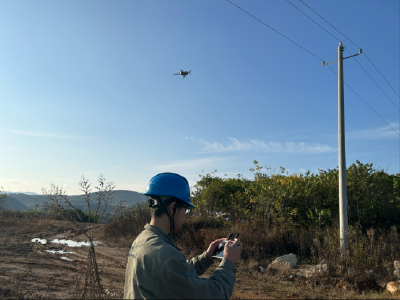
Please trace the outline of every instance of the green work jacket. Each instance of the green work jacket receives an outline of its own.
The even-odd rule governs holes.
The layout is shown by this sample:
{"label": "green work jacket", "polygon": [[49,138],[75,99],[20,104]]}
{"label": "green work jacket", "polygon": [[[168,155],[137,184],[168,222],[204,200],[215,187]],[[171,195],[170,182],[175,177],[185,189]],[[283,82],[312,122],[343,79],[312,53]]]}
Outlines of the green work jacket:
{"label": "green work jacket", "polygon": [[184,255],[169,236],[162,230],[155,226],[147,224],[144,231],[135,239],[130,250],[127,264],[125,281],[124,294],[124,299],[230,299],[234,287],[236,268],[234,264],[229,260],[223,259],[218,267],[209,278],[199,278],[213,262],[207,255],[206,252],[193,258],[190,260],[186,260]]}

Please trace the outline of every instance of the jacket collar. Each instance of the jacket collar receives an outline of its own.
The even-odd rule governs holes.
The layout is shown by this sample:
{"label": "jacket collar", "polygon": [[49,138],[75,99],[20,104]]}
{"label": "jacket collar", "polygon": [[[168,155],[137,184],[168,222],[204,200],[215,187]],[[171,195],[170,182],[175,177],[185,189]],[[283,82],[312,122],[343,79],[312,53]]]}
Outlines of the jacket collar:
{"label": "jacket collar", "polygon": [[180,251],[182,250],[178,248],[170,236],[169,236],[161,229],[153,225],[147,224],[146,224],[144,228],[146,229],[144,230],[148,230],[161,237],[168,243],[172,245],[174,247]]}

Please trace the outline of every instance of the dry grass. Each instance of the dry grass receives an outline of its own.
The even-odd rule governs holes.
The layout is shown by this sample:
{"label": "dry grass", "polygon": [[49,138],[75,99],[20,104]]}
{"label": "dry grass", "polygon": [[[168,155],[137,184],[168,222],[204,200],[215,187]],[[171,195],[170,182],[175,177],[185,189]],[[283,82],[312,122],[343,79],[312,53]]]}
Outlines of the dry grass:
{"label": "dry grass", "polygon": [[[27,218],[20,213],[9,213],[7,218],[0,214],[0,225],[2,229],[0,233],[0,299],[54,299],[56,295],[70,299],[94,298],[117,299],[121,298],[123,294],[120,282],[124,272],[120,266],[114,270],[110,270],[110,262],[117,264],[120,260],[112,260],[113,256],[108,257],[108,253],[114,251],[104,252],[106,247],[101,246],[100,252],[85,254],[86,249],[80,248],[71,251],[76,252],[71,258],[75,261],[62,263],[58,255],[46,253],[46,249],[54,249],[58,250],[65,247],[49,243],[45,245],[30,242],[33,237],[48,239],[60,235],[77,236],[79,241],[82,237],[82,233],[67,222],[62,220],[53,220],[47,217]],[[87,272],[94,272],[96,268],[91,268],[88,261],[94,253],[102,263],[98,269],[100,279],[104,278],[101,282],[104,287],[98,288],[95,283],[91,284],[84,280],[96,279],[94,276],[87,276]],[[104,264],[105,257],[110,259]],[[86,294],[82,296],[86,285]],[[114,277],[117,273],[119,278]],[[118,285],[116,289],[114,282]]]}
{"label": "dry grass", "polygon": [[[263,222],[239,222],[233,223],[220,220],[189,217],[180,232],[175,233],[174,238],[178,245],[188,257],[202,253],[213,240],[227,236],[230,232],[241,234],[240,238],[244,246],[241,259],[237,265],[237,279],[233,299],[278,297],[300,298],[384,299],[395,297],[372,284],[372,278],[365,271],[371,269],[382,275],[382,279],[388,281],[393,280],[393,260],[400,260],[400,241],[396,227],[388,231],[370,230],[366,233],[353,229],[349,232],[350,248],[344,257],[340,255],[338,231],[334,226],[321,229],[309,229],[267,228]],[[103,240],[108,244],[112,242],[114,246],[129,247],[136,236],[142,231],[144,226],[150,219],[148,210],[143,206],[131,212],[126,211],[123,216],[111,223],[104,225],[101,235]],[[328,265],[328,271],[308,279],[298,278],[287,272],[272,274],[259,272],[259,265],[265,269],[276,256],[294,252],[299,259],[300,268],[303,264],[317,264],[324,258]],[[4,228],[17,226],[22,233],[33,232],[51,227],[61,233],[66,230],[66,223],[45,217],[26,218],[19,213],[0,215],[0,226]],[[36,275],[32,272],[17,275],[13,289],[0,290],[0,298],[46,298],[46,293],[34,294],[26,293],[28,281]],[[106,298],[116,295],[105,290],[95,290],[92,294]],[[218,264],[214,264],[204,276],[209,276]],[[82,272],[82,277],[92,278],[85,276],[86,267]],[[81,290],[75,298],[82,298]],[[112,291],[118,295],[122,295],[122,291]],[[77,281],[82,287],[83,281]]]}
{"label": "dry grass", "polygon": [[20,272],[13,278],[8,278],[8,281],[12,281],[11,282],[12,289],[6,288],[3,289],[0,285],[0,299],[51,299],[48,294],[48,292],[51,287],[53,283],[52,280],[49,281],[45,290],[40,292],[35,289],[32,282],[35,282],[36,276],[35,272],[29,269],[25,272]]}
{"label": "dry grass", "polygon": [[[2,228],[2,238],[0,242],[4,243],[5,241],[13,243],[16,243],[16,237],[21,235],[28,236],[33,233],[46,231],[50,228],[59,232],[63,232],[67,229],[64,222],[63,222],[39,215],[34,216],[18,211],[0,211],[0,228]],[[29,267],[27,270],[17,272],[16,277],[6,276],[0,276],[0,295],[0,299],[50,299],[48,292],[52,285],[53,284],[51,280],[46,284],[46,288],[39,291],[35,286],[36,276],[35,270]],[[3,256],[3,250],[0,246],[0,262]]]}
{"label": "dry grass", "polygon": [[121,211],[121,215],[112,222],[107,223],[103,228],[102,235],[99,237],[110,245],[113,245],[125,247],[130,247],[135,237],[143,230],[145,225],[150,222],[150,208],[146,205],[137,205],[133,208],[128,210]]}
{"label": "dry grass", "polygon": [[13,234],[9,236],[12,240],[12,235],[22,233],[27,234],[35,232],[44,231],[47,229],[52,228],[52,229],[56,228],[57,232],[60,233],[64,232],[67,228],[71,227],[66,225],[65,221],[55,219],[51,217],[47,216],[37,215],[39,216],[30,216],[20,211],[0,211],[0,226],[3,230],[3,236],[7,236],[8,228],[13,228]]}
{"label": "dry grass", "polygon": [[[101,221],[108,207],[112,201],[115,185],[111,182],[107,182],[101,174],[97,180],[96,193],[96,207],[95,211],[91,211],[91,199],[90,195],[92,191],[92,186],[87,179],[83,176],[79,183],[80,189],[83,194],[84,200],[86,203],[86,215],[88,219],[84,221],[85,214],[82,215],[78,209],[73,205],[63,189],[55,185],[51,185],[50,190],[42,189],[43,194],[45,195],[47,200],[43,205],[52,213],[64,220],[70,222],[73,227],[86,235],[90,244],[86,263],[85,280],[77,283],[75,290],[77,299],[96,299],[109,298],[105,292],[101,282],[93,240],[93,230],[100,227],[97,223]],[[122,208],[122,203],[120,202],[112,213],[109,220],[119,213]],[[65,207],[72,209],[72,214],[69,214]]]}
{"label": "dry grass", "polygon": [[[244,246],[242,254],[242,259],[238,264],[238,283],[236,289],[248,294],[255,289],[258,294],[250,294],[257,298],[262,295],[268,295],[276,297],[323,298],[382,299],[391,297],[391,295],[378,286],[367,270],[372,270],[382,276],[382,280],[387,282],[393,280],[393,260],[400,260],[400,242],[399,235],[395,227],[388,231],[378,230],[371,230],[364,232],[354,228],[349,231],[349,249],[343,257],[339,250],[339,233],[336,226],[322,228],[306,229],[299,228],[295,229],[282,226],[268,227],[264,222],[227,222],[210,218],[201,218],[197,216],[187,218],[181,231],[174,233],[174,238],[177,244],[188,258],[203,252],[211,242],[230,233],[240,233],[240,239]],[[265,271],[275,257],[293,252],[298,256],[300,268],[306,264],[318,264],[324,259],[328,266],[328,271],[320,273],[309,279],[295,277],[288,273],[274,274],[260,273],[258,267],[263,267]],[[131,243],[149,219],[143,218],[135,219],[139,211],[129,213],[129,218],[104,228],[104,236],[112,236],[116,243],[120,235],[124,239],[122,243]],[[122,235],[116,228],[126,228]],[[215,267],[214,265],[207,274],[209,275]]]}

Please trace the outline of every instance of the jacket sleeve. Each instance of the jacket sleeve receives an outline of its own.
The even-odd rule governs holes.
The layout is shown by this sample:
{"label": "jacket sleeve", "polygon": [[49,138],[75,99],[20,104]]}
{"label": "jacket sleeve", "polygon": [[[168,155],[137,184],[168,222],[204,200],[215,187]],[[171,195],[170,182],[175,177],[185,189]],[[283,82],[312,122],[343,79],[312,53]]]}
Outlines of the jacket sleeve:
{"label": "jacket sleeve", "polygon": [[213,260],[208,257],[206,252],[203,253],[191,259],[186,261],[189,264],[193,265],[195,269],[198,276],[200,276],[213,264]]}
{"label": "jacket sleeve", "polygon": [[159,279],[159,285],[155,289],[154,294],[156,298],[167,299],[230,299],[233,291],[235,279],[236,267],[231,261],[224,259],[209,278],[200,278],[196,273],[195,267],[191,264],[187,263],[183,255],[174,255],[167,258],[160,267],[158,275]]}

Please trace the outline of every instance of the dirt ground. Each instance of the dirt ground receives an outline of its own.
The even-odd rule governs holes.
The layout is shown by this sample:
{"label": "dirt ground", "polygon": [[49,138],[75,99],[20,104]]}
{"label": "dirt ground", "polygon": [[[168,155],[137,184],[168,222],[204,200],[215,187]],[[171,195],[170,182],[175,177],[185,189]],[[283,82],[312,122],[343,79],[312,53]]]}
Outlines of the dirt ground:
{"label": "dirt ground", "polygon": [[[21,224],[10,224],[0,230],[0,298],[35,298],[68,299],[74,298],[74,292],[77,281],[80,275],[84,277],[83,271],[89,247],[68,247],[61,244],[49,243],[54,239],[62,239],[73,240],[78,242],[87,240],[85,235],[73,229],[68,223],[59,221],[43,221],[39,223]],[[114,294],[116,298],[121,298],[124,284],[126,262],[129,249],[125,248],[116,248],[108,247],[105,243],[95,246],[97,261],[103,286]],[[62,250],[68,252],[74,252],[74,254],[51,254],[45,250]],[[35,238],[46,239],[47,243],[43,245],[38,242],[30,242]],[[60,259],[64,257],[72,261]]]}
{"label": "dirt ground", "polygon": [[[34,222],[18,222],[2,223],[0,234],[0,298],[33,299],[68,299],[75,298],[75,287],[79,279],[83,274],[89,247],[70,247],[60,244],[51,243],[52,240],[62,238],[79,242],[88,240],[82,232],[78,232],[67,222],[48,220],[41,220]],[[313,281],[289,281],[259,273],[256,265],[250,266],[245,262],[240,262],[237,267],[237,278],[232,299],[289,299],[312,298],[366,298],[383,299],[391,297],[389,293],[382,292],[365,294],[351,290],[346,284],[326,285]],[[101,243],[95,246],[97,261],[103,286],[111,298],[122,298],[125,276],[125,269],[129,248],[110,246],[105,243]],[[74,252],[74,254],[53,254],[45,251],[48,250]],[[202,277],[208,277],[219,264],[215,263]],[[43,245],[37,242],[30,242],[35,238],[46,239],[47,243]],[[94,233],[95,241],[102,241],[95,238],[101,236],[98,228]],[[65,256],[69,261],[60,258]]]}

